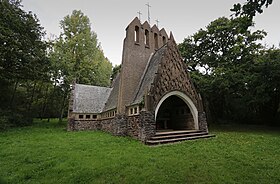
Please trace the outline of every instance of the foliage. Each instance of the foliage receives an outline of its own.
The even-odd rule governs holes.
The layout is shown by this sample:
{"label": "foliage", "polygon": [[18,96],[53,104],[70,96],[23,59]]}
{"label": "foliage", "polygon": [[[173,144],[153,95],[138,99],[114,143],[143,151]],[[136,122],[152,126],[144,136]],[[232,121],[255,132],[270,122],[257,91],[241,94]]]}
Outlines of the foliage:
{"label": "foliage", "polygon": [[249,21],[246,17],[241,17],[232,19],[222,17],[212,22],[207,26],[205,30],[200,30],[192,36],[185,39],[183,43],[178,46],[186,63],[188,63],[191,75],[203,96],[209,103],[211,114],[214,119],[233,118],[237,118],[240,120],[250,119],[252,114],[247,112],[250,108],[243,106],[246,108],[240,108],[244,114],[237,114],[235,110],[235,106],[240,104],[246,94],[250,94],[248,86],[250,86],[253,79],[251,67],[254,66],[255,59],[259,56],[263,48],[257,41],[262,39],[266,33],[262,31],[258,31],[252,32],[243,27],[244,23]]}
{"label": "foliage", "polygon": [[30,110],[34,99],[34,90],[37,83],[48,80],[49,61],[46,57],[46,43],[42,39],[44,35],[43,28],[40,26],[39,21],[32,12],[26,12],[22,10],[20,1],[16,0],[1,0],[0,3],[0,83],[1,87],[0,96],[0,112],[1,126],[6,127],[8,126],[21,125],[31,121],[33,114]]}
{"label": "foliage", "polygon": [[247,0],[247,2],[243,5],[239,4],[241,3],[234,4],[234,7],[230,10],[234,12],[235,12],[235,16],[247,16],[251,18],[252,19],[256,14],[257,13],[263,13],[263,6],[267,7],[272,4],[273,0]]}
{"label": "foliage", "polygon": [[53,64],[52,72],[55,80],[62,80],[64,84],[68,87],[74,80],[78,83],[94,85],[107,86],[110,84],[110,78],[112,67],[111,63],[105,57],[98,43],[96,33],[92,32],[91,30],[89,18],[80,11],[74,10],[71,16],[67,15],[60,23],[61,24],[62,32],[57,40],[53,44],[52,52],[50,54],[51,60]]}
{"label": "foliage", "polygon": [[216,133],[216,138],[187,141],[176,144],[153,147],[149,147],[138,141],[125,137],[116,137],[100,131],[68,132],[64,130],[65,124],[58,125],[56,120],[49,123],[44,121],[27,128],[19,128],[0,133],[0,175],[3,181],[10,183],[104,183],[157,183],[279,183],[280,162],[278,158],[280,150],[280,131],[270,130],[266,127],[256,127],[252,126],[235,128],[229,126],[216,128],[209,131]]}
{"label": "foliage", "polygon": [[279,49],[274,48],[267,50],[260,44],[260,41],[267,33],[258,30],[253,32],[248,28],[253,25],[252,19],[247,16],[241,16],[229,19],[222,17],[210,23],[205,30],[202,29],[193,35],[185,39],[183,43],[178,46],[183,57],[189,68],[192,78],[209,105],[209,118],[218,119],[231,119],[241,121],[248,123],[253,122],[263,122],[263,120],[269,120],[268,124],[279,122],[280,107],[279,94],[279,80],[280,60]]}
{"label": "foliage", "polygon": [[19,1],[1,0],[0,9],[0,62],[0,76],[1,80],[19,79],[24,80],[37,78],[45,75],[44,70],[46,66],[45,51],[46,47],[45,43],[41,41],[44,34],[37,18],[31,12],[27,13],[20,8],[21,6]]}
{"label": "foliage", "polygon": [[114,80],[120,72],[121,68],[121,63],[120,65],[116,65],[114,66],[112,71],[111,80]]}
{"label": "foliage", "polygon": [[272,49],[265,50],[252,67],[253,78],[251,84],[252,85],[247,87],[251,89],[248,94],[250,97],[248,102],[252,106],[256,108],[255,110],[259,115],[259,116],[271,121],[279,125],[280,119],[280,49],[270,48]]}
{"label": "foliage", "polygon": [[[97,35],[91,29],[89,18],[80,11],[74,10],[71,15],[67,15],[60,23],[63,32],[60,34],[59,38],[51,42],[49,55],[51,62],[51,69],[52,79],[54,83],[53,91],[49,97],[50,105],[53,106],[58,100],[60,103],[59,108],[55,108],[60,112],[60,120],[64,116],[68,103],[67,103],[72,82],[91,85],[104,86],[108,86],[110,83],[110,77],[112,70],[112,65],[106,57],[101,49],[97,39]],[[54,94],[60,94],[57,96]]]}

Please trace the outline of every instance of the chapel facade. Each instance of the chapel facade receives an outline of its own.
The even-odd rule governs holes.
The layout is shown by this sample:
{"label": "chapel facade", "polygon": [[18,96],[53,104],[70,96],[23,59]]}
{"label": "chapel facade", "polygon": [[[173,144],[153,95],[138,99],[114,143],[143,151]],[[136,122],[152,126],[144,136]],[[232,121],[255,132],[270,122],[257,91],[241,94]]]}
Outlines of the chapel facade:
{"label": "chapel facade", "polygon": [[197,92],[191,80],[187,70],[187,66],[183,61],[171,32],[169,37],[164,29],[159,30],[156,25],[151,27],[147,21],[142,24],[137,17],[126,27],[126,35],[123,45],[122,66],[120,72],[109,88],[105,87],[93,86],[78,84],[74,84],[71,93],[68,117],[68,131],[81,130],[100,130],[112,133],[114,135],[130,136],[143,142],[152,144],[170,142],[163,137],[174,139],[185,140],[196,138],[200,138],[209,137],[206,118],[201,97]]}

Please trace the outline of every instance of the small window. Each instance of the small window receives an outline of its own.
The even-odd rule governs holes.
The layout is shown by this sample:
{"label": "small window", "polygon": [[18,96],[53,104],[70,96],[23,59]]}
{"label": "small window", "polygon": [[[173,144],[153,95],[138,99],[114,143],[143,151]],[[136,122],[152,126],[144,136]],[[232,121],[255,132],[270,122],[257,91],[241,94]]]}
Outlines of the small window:
{"label": "small window", "polygon": [[146,28],[145,33],[145,44],[148,48],[149,46],[149,32]]}
{"label": "small window", "polygon": [[132,116],[133,112],[133,108],[130,109],[130,113]]}
{"label": "small window", "polygon": [[86,119],[90,119],[90,115],[86,115]]}
{"label": "small window", "polygon": [[166,37],[164,36],[162,37],[163,43],[164,44],[166,44]]}
{"label": "small window", "polygon": [[79,119],[83,119],[84,117],[84,115],[79,115]]}
{"label": "small window", "polygon": [[92,115],[92,118],[95,119],[97,118],[97,115]]}
{"label": "small window", "polygon": [[154,33],[154,37],[155,49],[158,49],[158,34],[156,33]]}
{"label": "small window", "polygon": [[140,27],[136,26],[135,27],[134,35],[135,43],[139,43],[139,28]]}
{"label": "small window", "polygon": [[138,112],[138,110],[136,106],[134,109],[134,114],[137,114]]}

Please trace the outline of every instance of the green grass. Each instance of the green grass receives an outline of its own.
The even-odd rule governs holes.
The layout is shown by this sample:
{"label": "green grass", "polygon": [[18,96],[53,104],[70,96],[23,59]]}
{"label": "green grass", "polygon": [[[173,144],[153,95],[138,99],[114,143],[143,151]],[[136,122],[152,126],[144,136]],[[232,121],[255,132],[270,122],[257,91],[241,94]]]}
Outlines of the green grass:
{"label": "green grass", "polygon": [[215,138],[190,141],[170,145],[151,147],[144,145],[140,142],[127,137],[116,137],[106,133],[86,131],[82,132],[69,132],[65,131],[66,124],[59,125],[54,121],[49,123],[45,122],[38,123],[30,127],[19,128],[0,133],[0,183],[76,183],[198,183],[280,183],[280,131],[252,127],[248,126],[244,128],[222,127],[211,129],[212,133],[216,134]]}

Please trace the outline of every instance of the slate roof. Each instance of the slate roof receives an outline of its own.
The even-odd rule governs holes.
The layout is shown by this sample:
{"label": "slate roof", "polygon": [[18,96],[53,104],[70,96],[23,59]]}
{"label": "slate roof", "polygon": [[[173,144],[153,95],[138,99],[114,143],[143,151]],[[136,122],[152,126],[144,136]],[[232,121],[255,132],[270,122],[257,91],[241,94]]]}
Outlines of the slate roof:
{"label": "slate roof", "polygon": [[146,68],[144,72],[138,87],[136,90],[135,96],[133,101],[132,101],[131,105],[140,103],[142,101],[146,90],[151,88],[150,87],[151,85],[154,80],[155,75],[158,70],[158,67],[161,60],[167,47],[167,44],[165,44],[159,49],[155,52],[147,64]]}
{"label": "slate roof", "polygon": [[[113,109],[117,107],[120,81],[120,75],[118,75],[115,80],[111,88],[95,86],[76,84],[75,85],[74,97],[73,112],[80,113],[99,113]],[[162,58],[167,47],[167,43],[154,53],[148,62],[146,67],[139,82],[138,86],[135,90],[134,97],[130,104],[132,105],[141,103],[146,90],[149,89],[151,85],[154,80],[155,75],[158,70],[158,67]]]}
{"label": "slate roof", "polygon": [[86,85],[79,84],[75,84],[74,97],[73,112],[80,113],[101,113],[110,94],[112,90],[112,88],[103,87]]}
{"label": "slate roof", "polygon": [[117,107],[118,100],[118,96],[120,81],[120,74],[118,74],[114,82],[113,81],[112,89],[111,93],[107,101],[103,110],[104,111],[105,111],[113,109]]}

